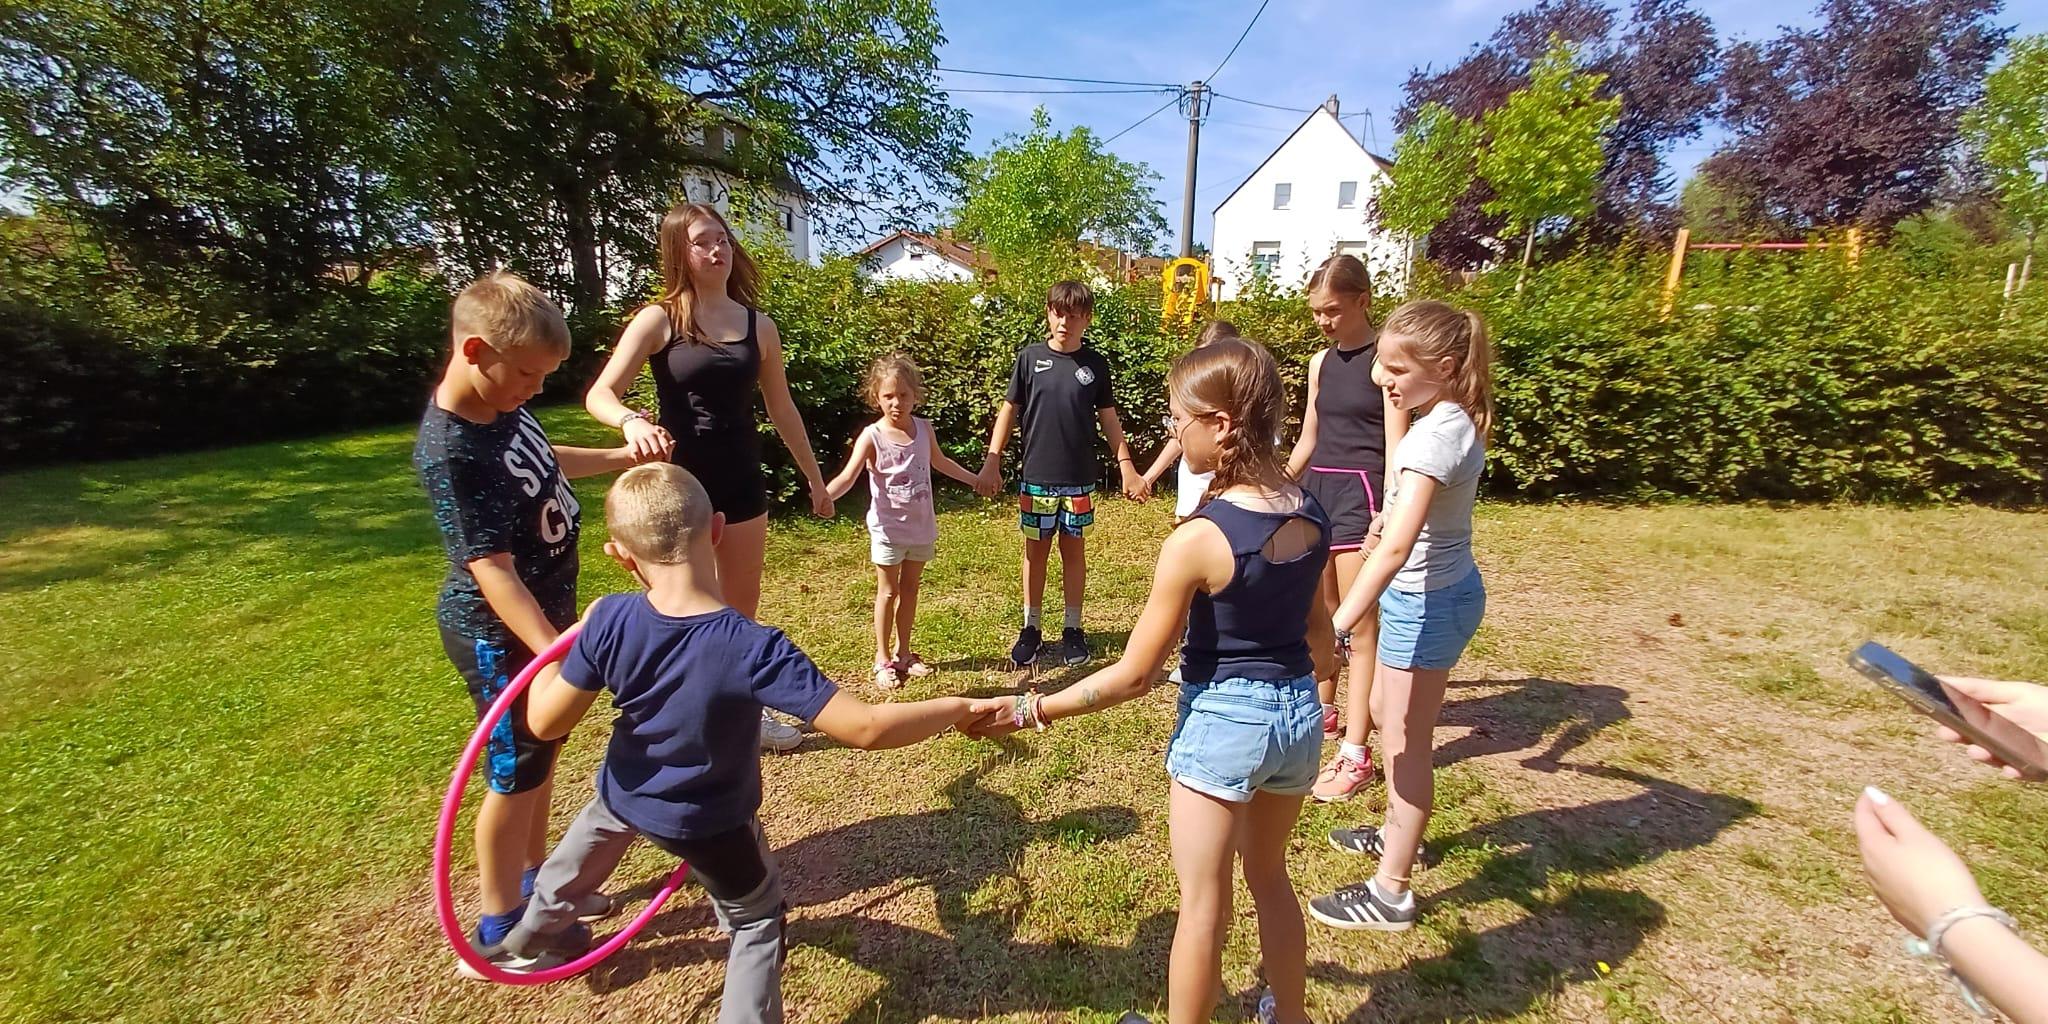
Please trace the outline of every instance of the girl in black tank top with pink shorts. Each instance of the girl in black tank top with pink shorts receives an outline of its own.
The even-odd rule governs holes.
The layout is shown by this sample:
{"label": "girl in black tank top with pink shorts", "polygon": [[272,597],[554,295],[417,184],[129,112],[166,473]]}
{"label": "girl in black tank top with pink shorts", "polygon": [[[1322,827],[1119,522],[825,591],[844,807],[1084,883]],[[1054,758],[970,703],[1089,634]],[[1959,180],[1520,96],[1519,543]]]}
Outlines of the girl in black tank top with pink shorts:
{"label": "girl in black tank top with pink shorts", "polygon": [[698,478],[716,510],[724,514],[728,522],[743,522],[767,513],[768,503],[758,434],[754,419],[761,360],[756,330],[758,311],[748,308],[746,336],[735,342],[709,343],[676,335],[649,360],[659,402],[658,422],[677,442],[671,459]]}

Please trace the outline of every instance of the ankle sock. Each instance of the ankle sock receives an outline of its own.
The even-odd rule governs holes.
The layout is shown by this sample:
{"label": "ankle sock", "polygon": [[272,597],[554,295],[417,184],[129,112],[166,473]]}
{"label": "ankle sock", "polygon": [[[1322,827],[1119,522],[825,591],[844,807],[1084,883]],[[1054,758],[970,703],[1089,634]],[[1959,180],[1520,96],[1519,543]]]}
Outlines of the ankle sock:
{"label": "ankle sock", "polygon": [[1027,605],[1024,609],[1024,628],[1037,628],[1040,624],[1040,609],[1036,606]]}
{"label": "ankle sock", "polygon": [[1354,744],[1347,741],[1340,741],[1339,756],[1362,764],[1369,761],[1369,750],[1364,744]]}
{"label": "ankle sock", "polygon": [[522,900],[530,898],[535,890],[539,869],[538,865],[527,868],[522,874],[520,885],[520,893]]}
{"label": "ankle sock", "polygon": [[482,916],[478,928],[478,938],[482,944],[487,946],[501,942],[519,921],[524,913],[526,906],[522,905],[513,909],[499,914],[487,914]]}
{"label": "ankle sock", "polygon": [[1404,909],[1412,905],[1413,899],[1412,890],[1404,891],[1397,895],[1384,888],[1376,877],[1370,881],[1373,894],[1382,901],[1396,908]]}
{"label": "ankle sock", "polygon": [[1079,605],[1067,605],[1064,610],[1064,628],[1073,629],[1080,629],[1082,611]]}

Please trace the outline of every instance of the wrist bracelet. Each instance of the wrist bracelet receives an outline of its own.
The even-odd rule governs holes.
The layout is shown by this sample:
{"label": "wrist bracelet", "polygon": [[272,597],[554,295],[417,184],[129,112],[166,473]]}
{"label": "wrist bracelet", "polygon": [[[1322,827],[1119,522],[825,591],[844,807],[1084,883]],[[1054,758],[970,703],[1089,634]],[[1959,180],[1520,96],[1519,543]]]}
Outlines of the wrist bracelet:
{"label": "wrist bracelet", "polygon": [[1044,695],[1034,693],[1030,711],[1036,730],[1042,732],[1048,729],[1051,721],[1046,715],[1043,707]]}
{"label": "wrist bracelet", "polygon": [[1948,931],[1954,925],[1971,918],[1984,917],[1994,920],[2009,931],[2017,933],[2017,923],[2009,914],[2000,909],[1986,905],[1955,907],[1936,918],[1930,925],[1926,939],[1908,937],[1905,944],[1908,952],[1913,955],[1941,960],[1947,972],[1955,982],[1962,1000],[1978,1016],[1990,1018],[1994,1013],[1984,1005],[1977,993],[1954,969],[1939,946]]}
{"label": "wrist bracelet", "polygon": [[629,408],[625,414],[620,418],[616,428],[623,432],[628,423],[635,420],[647,421],[648,417],[641,411]]}

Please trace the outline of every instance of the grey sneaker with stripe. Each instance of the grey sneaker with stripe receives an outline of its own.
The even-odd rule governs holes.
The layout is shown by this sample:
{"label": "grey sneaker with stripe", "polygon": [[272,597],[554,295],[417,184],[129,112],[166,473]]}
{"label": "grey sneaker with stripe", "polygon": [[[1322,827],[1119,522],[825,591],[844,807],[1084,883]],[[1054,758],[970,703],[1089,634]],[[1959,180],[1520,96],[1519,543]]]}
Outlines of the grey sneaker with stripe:
{"label": "grey sneaker with stripe", "polygon": [[1351,829],[1333,829],[1328,834],[1329,843],[1336,849],[1342,852],[1375,857],[1383,856],[1385,849],[1384,837],[1378,826],[1362,825]]}
{"label": "grey sneaker with stripe", "polygon": [[1416,901],[1412,893],[1405,893],[1403,902],[1399,904],[1384,899],[1371,881],[1341,889],[1329,895],[1314,898],[1309,903],[1310,914],[1319,922],[1338,929],[1395,931],[1411,929],[1416,918]]}

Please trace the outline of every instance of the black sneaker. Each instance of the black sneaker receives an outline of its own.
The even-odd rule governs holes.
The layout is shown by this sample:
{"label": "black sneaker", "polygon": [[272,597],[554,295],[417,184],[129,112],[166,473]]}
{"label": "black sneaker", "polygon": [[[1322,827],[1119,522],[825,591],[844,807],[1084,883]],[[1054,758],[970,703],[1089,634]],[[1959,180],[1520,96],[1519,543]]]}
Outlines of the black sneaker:
{"label": "black sneaker", "polygon": [[1044,639],[1038,626],[1025,626],[1020,631],[1018,638],[1011,651],[1010,658],[1013,664],[1020,668],[1036,663]]}
{"label": "black sneaker", "polygon": [[[471,946],[483,959],[501,971],[512,974],[528,974],[560,966],[586,953],[593,943],[589,927],[579,923],[551,936],[523,935],[517,927],[500,943],[484,944],[474,932],[470,937]],[[457,970],[461,976],[474,980],[489,980],[464,960],[458,959]],[[523,949],[517,951],[513,947],[515,936]]]}
{"label": "black sneaker", "polygon": [[1383,856],[1385,851],[1385,839],[1379,828],[1367,824],[1351,829],[1333,829],[1328,834],[1329,843],[1336,849],[1342,852],[1375,857]]}
{"label": "black sneaker", "polygon": [[1343,930],[1369,930],[1398,931],[1412,928],[1416,915],[1416,902],[1411,892],[1403,906],[1381,899],[1371,881],[1309,900],[1310,915],[1323,924]]}
{"label": "black sneaker", "polygon": [[1061,639],[1062,659],[1065,665],[1070,667],[1080,665],[1088,661],[1090,655],[1084,632],[1078,627],[1068,627],[1063,629]]}

